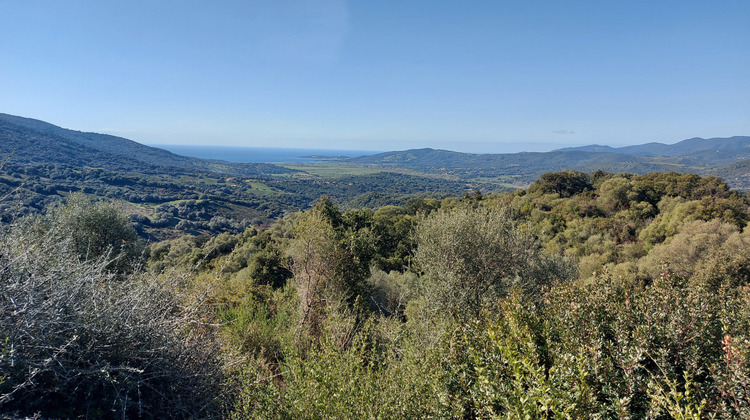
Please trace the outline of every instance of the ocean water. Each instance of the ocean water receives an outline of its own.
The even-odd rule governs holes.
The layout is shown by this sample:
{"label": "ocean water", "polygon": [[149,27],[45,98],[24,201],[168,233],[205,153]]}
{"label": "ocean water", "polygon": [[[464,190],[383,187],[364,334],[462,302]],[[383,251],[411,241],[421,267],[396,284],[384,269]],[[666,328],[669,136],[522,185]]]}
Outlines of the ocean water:
{"label": "ocean water", "polygon": [[287,163],[310,162],[322,162],[334,160],[343,157],[356,157],[375,154],[381,152],[373,151],[348,150],[314,149],[288,148],[235,147],[223,146],[163,145],[152,145],[180,155],[208,159],[217,159],[232,162],[255,163]]}

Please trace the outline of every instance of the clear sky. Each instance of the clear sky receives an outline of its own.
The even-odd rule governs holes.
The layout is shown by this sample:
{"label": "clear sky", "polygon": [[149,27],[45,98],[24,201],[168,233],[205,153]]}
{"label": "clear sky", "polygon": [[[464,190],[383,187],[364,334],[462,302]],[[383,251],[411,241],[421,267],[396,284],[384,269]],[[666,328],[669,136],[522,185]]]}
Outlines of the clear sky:
{"label": "clear sky", "polygon": [[686,138],[750,135],[750,0],[590,0],[508,1],[408,0],[120,1],[0,0],[0,112],[40,119],[68,128],[108,133],[151,144],[192,144],[380,150],[428,147],[474,152],[532,151],[595,143],[617,146],[654,141],[672,143]]}

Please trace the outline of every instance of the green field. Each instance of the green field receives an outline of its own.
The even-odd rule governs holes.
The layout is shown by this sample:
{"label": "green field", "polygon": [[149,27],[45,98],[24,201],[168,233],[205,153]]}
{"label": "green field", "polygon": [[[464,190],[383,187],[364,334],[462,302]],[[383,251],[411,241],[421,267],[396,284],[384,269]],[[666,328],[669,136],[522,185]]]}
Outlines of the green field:
{"label": "green field", "polygon": [[[372,168],[355,165],[350,165],[338,163],[317,163],[313,164],[291,164],[283,165],[283,167],[290,169],[298,170],[317,177],[328,178],[334,178],[353,175],[368,175],[383,172],[383,170],[378,168]],[[291,174],[289,175],[299,177],[301,174]]]}
{"label": "green field", "polygon": [[267,185],[260,182],[254,181],[246,181],[244,185],[248,185],[253,193],[263,195],[271,195],[276,194],[279,192],[272,188]]}

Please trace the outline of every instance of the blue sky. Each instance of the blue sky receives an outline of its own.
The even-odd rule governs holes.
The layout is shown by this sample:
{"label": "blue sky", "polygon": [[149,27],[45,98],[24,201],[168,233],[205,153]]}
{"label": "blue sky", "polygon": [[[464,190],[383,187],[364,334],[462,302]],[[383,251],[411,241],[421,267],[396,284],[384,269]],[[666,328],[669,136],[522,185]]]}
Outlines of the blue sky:
{"label": "blue sky", "polygon": [[671,143],[687,138],[750,135],[750,0],[674,1],[555,0],[545,1],[344,0],[190,1],[40,1],[0,0],[0,112],[40,119],[68,128],[114,134],[151,144],[192,144],[378,150],[430,147],[473,152],[504,152],[547,150],[564,146],[596,143],[616,146],[654,141]]}

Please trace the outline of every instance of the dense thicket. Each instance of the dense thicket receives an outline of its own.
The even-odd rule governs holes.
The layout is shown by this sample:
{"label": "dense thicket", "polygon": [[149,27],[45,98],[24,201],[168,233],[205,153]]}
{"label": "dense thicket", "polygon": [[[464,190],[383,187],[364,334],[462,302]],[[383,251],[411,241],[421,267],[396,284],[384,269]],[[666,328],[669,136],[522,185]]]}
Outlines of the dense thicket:
{"label": "dense thicket", "polygon": [[[187,236],[151,245],[145,272],[102,285],[151,284],[146,278],[186,278],[178,296],[203,296],[211,309],[200,318],[216,324],[224,362],[221,376],[198,376],[237,385],[226,398],[234,404],[223,414],[234,418],[647,418],[659,419],[744,418],[750,417],[750,215],[747,198],[730,191],[719,178],[671,173],[638,175],[565,171],[544,176],[527,190],[506,194],[471,194],[447,199],[413,199],[400,206],[343,211],[324,196],[311,210],[286,216],[268,229],[249,228],[237,235]],[[221,385],[186,390],[210,401],[220,396]],[[169,331],[179,337],[211,333],[192,324]],[[196,361],[178,354],[165,356],[176,366],[187,370]],[[75,267],[94,267],[77,253],[69,251]],[[100,275],[111,275],[97,258]],[[111,403],[119,395],[100,394]],[[5,244],[13,244],[13,235],[5,235]],[[218,366],[210,357],[204,366]]]}
{"label": "dense thicket", "polygon": [[[253,361],[244,367],[248,378],[235,413],[240,417],[340,417],[539,418],[735,418],[748,416],[748,320],[750,237],[745,230],[749,216],[747,199],[729,191],[719,179],[669,173],[641,175],[565,172],[546,176],[526,192],[411,203],[406,207],[344,213],[340,219],[358,220],[357,231],[375,236],[371,244],[378,245],[395,226],[407,226],[410,233],[395,240],[406,249],[404,264],[386,268],[378,263],[395,257],[397,246],[375,247],[367,289],[355,292],[371,303],[369,311],[343,298],[324,308],[326,327],[317,329],[317,347],[300,346],[293,335],[302,325],[291,302],[299,284],[275,291],[267,289],[253,302],[272,301],[273,311],[265,311],[255,324],[274,325],[288,337],[277,341],[270,359],[261,340],[252,347]],[[244,336],[230,322],[233,337]],[[309,222],[313,215],[300,216]]]}
{"label": "dense thicket", "polygon": [[203,297],[184,294],[186,278],[173,275],[156,277],[139,272],[137,237],[127,218],[111,204],[90,202],[79,195],[44,217],[28,218],[3,226],[0,232],[0,335],[3,339],[0,360],[0,415],[16,417],[39,416],[47,418],[187,418],[220,416],[223,403],[220,399],[226,386],[212,329],[205,326]]}

